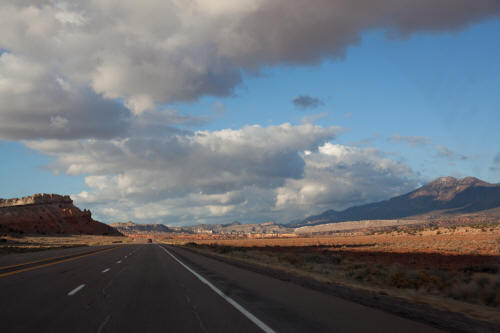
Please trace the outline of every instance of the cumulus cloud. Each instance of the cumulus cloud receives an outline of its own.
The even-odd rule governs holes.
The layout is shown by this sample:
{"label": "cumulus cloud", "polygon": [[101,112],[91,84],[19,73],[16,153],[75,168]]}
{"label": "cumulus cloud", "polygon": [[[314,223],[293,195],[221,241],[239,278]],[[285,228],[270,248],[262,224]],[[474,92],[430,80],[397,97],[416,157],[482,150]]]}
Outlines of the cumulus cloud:
{"label": "cumulus cloud", "polygon": [[326,128],[309,124],[296,125],[283,124],[269,127],[248,126],[238,130],[203,131],[172,133],[166,137],[141,137],[107,140],[85,140],[66,142],[51,140],[27,142],[28,146],[56,158],[51,168],[55,171],[74,175],[87,174],[85,181],[90,190],[81,192],[73,197],[80,204],[91,208],[107,220],[119,219],[124,216],[141,221],[187,224],[198,222],[228,221],[233,219],[262,221],[271,219],[282,222],[326,208],[339,208],[352,204],[387,198],[413,188],[416,176],[408,167],[385,157],[377,150],[328,144],[340,129],[334,127]]}
{"label": "cumulus cloud", "polygon": [[105,99],[100,96],[87,87],[75,86],[60,76],[55,75],[39,64],[34,63],[23,57],[8,53],[2,53],[0,59],[0,139],[14,140],[51,139],[62,139],[60,140],[91,138],[101,139],[123,137],[134,135],[162,135],[167,131],[179,131],[175,126],[196,126],[206,123],[209,119],[181,114],[174,110],[144,111],[140,117],[134,115],[118,101]]}
{"label": "cumulus cloud", "polygon": [[161,137],[134,137],[112,140],[95,140],[64,142],[56,140],[27,142],[30,147],[59,158],[52,167],[55,171],[71,174],[93,174],[87,178],[87,185],[93,188],[95,184],[110,187],[109,196],[132,195],[182,195],[189,192],[222,193],[236,188],[258,184],[259,187],[274,187],[282,184],[286,178],[301,178],[304,162],[297,153],[306,150],[314,150],[322,143],[334,138],[338,129],[334,127],[325,128],[308,124],[293,126],[289,124],[264,128],[259,126],[248,126],[239,130],[199,131],[192,133],[174,133]]}
{"label": "cumulus cloud", "polygon": [[296,107],[301,109],[304,110],[318,107],[324,105],[324,104],[319,98],[308,96],[310,95],[302,95],[295,97],[292,101],[292,102]]}
{"label": "cumulus cloud", "polygon": [[429,145],[430,143],[430,138],[426,137],[418,136],[401,136],[396,133],[390,138],[391,141],[400,143],[404,143],[410,146],[420,146]]}
{"label": "cumulus cloud", "polygon": [[416,175],[408,166],[388,158],[377,149],[353,147],[326,143],[316,151],[304,155],[305,166],[304,177],[300,179],[288,179],[284,185],[276,190],[277,194],[276,207],[278,209],[291,211],[300,217],[300,212],[309,211],[314,207],[320,211],[326,209],[342,209],[350,206],[388,198],[414,189],[418,184]]}
{"label": "cumulus cloud", "polygon": [[[163,218],[173,218],[180,219],[187,214],[191,216],[196,212],[198,218],[204,214],[208,216],[218,216],[233,209],[237,203],[242,205],[252,193],[268,192],[284,184],[286,179],[302,177],[304,166],[300,153],[305,150],[314,150],[325,142],[334,138],[338,129],[334,127],[325,128],[308,124],[296,126],[283,124],[265,128],[258,126],[248,126],[238,130],[203,131],[170,133],[162,137],[135,136],[122,139],[69,141],[51,140],[26,142],[29,147],[56,157],[55,163],[50,166],[54,172],[64,172],[71,175],[91,174],[84,179],[91,191],[83,192],[76,197],[80,202],[118,205],[128,202],[128,210],[138,219],[152,217],[136,207],[151,204],[162,205],[157,214]],[[249,211],[250,205],[257,212],[256,204],[269,199],[268,206],[273,204],[273,197],[266,193],[246,205],[238,212]],[[190,207],[198,205],[197,210]]]}
{"label": "cumulus cloud", "polygon": [[0,57],[0,138],[11,139],[60,138],[58,139],[95,137],[104,138],[120,135],[126,129],[125,122],[129,112],[119,102],[108,100],[104,100],[89,88],[81,87],[74,87],[61,77],[55,75],[42,65],[31,61],[27,58],[9,53],[2,53]]}
{"label": "cumulus cloud", "polygon": [[[403,36],[422,31],[453,31],[480,20],[500,16],[500,3],[495,0],[473,1],[464,0],[422,1],[405,0],[401,1],[386,0],[374,2],[355,0],[298,0],[242,1],[201,0],[189,1],[149,1],[138,6],[135,1],[34,1],[5,0],[0,5],[0,49],[5,51],[0,65],[1,123],[13,125],[6,137],[66,137],[70,135],[80,137],[87,131],[89,137],[103,136],[103,123],[115,123],[116,111],[132,112],[135,116],[156,109],[158,105],[175,101],[195,100],[204,95],[227,96],[242,81],[242,71],[255,71],[261,67],[283,63],[308,64],[327,58],[341,57],[348,46],[358,43],[363,31],[376,28],[386,29],[391,37]],[[50,126],[50,118],[58,116],[69,120],[65,127]],[[25,132],[35,123],[42,127],[39,131]],[[81,114],[97,109],[92,117]],[[72,128],[85,122],[84,128]],[[116,105],[117,100],[123,103],[125,107]]]}

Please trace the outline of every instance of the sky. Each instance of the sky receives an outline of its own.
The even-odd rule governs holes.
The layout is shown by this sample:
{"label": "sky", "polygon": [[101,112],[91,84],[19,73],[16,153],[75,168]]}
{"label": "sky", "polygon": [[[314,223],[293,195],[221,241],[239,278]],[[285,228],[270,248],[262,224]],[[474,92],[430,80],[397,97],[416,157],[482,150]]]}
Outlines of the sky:
{"label": "sky", "polygon": [[91,209],[96,219],[106,222],[162,223],[173,226],[203,223],[252,222],[272,221],[285,223],[330,209],[339,209],[398,196],[441,176],[474,176],[495,184],[500,182],[500,2],[493,0],[393,1],[311,0],[242,0],[144,1],[140,6],[134,1],[11,1],[0,3],[0,197],[7,198],[42,193],[70,194],[79,207]]}

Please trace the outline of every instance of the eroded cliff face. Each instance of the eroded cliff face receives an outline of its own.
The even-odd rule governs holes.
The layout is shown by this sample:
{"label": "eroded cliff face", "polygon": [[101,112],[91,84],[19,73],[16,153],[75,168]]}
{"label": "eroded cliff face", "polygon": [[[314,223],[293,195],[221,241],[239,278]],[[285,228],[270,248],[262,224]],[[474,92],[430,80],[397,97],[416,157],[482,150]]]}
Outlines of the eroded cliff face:
{"label": "eroded cliff face", "polygon": [[73,205],[73,202],[69,196],[63,196],[55,194],[36,194],[31,196],[20,198],[4,199],[0,199],[0,232],[8,232],[32,234],[81,234],[104,235],[119,235],[120,233],[113,228],[103,223],[93,220],[89,210],[81,210],[77,207]]}
{"label": "eroded cliff face", "polygon": [[2,199],[0,197],[0,207],[6,207],[19,206],[30,205],[49,204],[62,203],[72,204],[73,202],[70,196],[66,195],[62,196],[57,194],[33,194],[35,195],[20,198]]}

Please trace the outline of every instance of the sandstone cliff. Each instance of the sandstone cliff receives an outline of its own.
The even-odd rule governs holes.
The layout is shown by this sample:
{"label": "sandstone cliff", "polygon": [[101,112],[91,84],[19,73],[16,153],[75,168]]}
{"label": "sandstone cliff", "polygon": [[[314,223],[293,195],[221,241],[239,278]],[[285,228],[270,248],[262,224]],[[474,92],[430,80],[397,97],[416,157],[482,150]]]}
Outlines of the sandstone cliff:
{"label": "sandstone cliff", "polygon": [[73,202],[68,195],[63,196],[55,194],[33,194],[35,195],[20,198],[4,199],[0,199],[0,207],[7,207],[18,206],[33,205],[48,204],[59,203],[63,203],[72,204]]}
{"label": "sandstone cliff", "polygon": [[37,194],[30,196],[21,198],[5,199],[0,199],[0,233],[13,232],[31,234],[80,234],[103,235],[121,235],[118,231],[111,227],[103,223],[93,220],[89,210],[81,210],[77,207],[73,205],[73,202],[69,196],[63,196],[55,194]]}

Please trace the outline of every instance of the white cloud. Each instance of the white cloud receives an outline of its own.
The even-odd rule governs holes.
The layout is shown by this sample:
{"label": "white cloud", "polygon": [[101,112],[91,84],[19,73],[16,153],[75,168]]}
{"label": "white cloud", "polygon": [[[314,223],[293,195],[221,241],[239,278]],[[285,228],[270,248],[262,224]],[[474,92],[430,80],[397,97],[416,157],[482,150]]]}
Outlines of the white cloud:
{"label": "white cloud", "polygon": [[56,9],[55,15],[55,19],[63,24],[67,24],[71,25],[80,26],[84,25],[86,21],[82,13],[77,12],[70,9],[68,4],[64,2],[59,2],[55,4]]}
{"label": "white cloud", "polygon": [[427,137],[417,136],[400,136],[400,135],[396,133],[389,139],[394,142],[405,143],[410,146],[422,146],[429,145],[431,140],[431,139]]}
{"label": "white cloud", "polygon": [[139,115],[149,110],[153,110],[155,109],[155,105],[154,101],[150,96],[146,95],[138,95],[130,97],[126,100],[125,104],[134,114]]}
{"label": "white cloud", "polygon": [[9,53],[2,53],[0,57],[0,138],[5,139],[65,138],[111,137],[122,135],[127,129],[127,119],[129,113],[120,103],[104,100],[87,88],[73,88],[68,81],[59,75],[55,75],[42,65],[32,61],[28,58]]}
{"label": "white cloud", "polygon": [[[477,21],[500,15],[500,3],[495,0],[473,1],[464,0],[420,1],[405,0],[401,1],[385,0],[376,2],[343,0],[317,0],[223,1],[219,0],[171,1],[149,0],[137,5],[136,1],[83,0],[78,2],[43,0],[31,1],[7,0],[0,3],[0,49],[9,52],[3,54],[0,69],[0,114],[3,123],[14,123],[18,137],[59,137],[54,130],[25,133],[19,118],[32,123],[48,123],[40,114],[48,113],[55,108],[60,116],[74,123],[69,115],[91,109],[96,102],[115,111],[114,101],[119,98],[133,114],[139,115],[162,104],[182,100],[194,100],[204,95],[227,96],[242,81],[242,71],[253,72],[261,67],[282,63],[309,64],[328,58],[342,57],[348,46],[358,43],[363,31],[376,28],[388,29],[392,37],[422,31],[452,31]],[[94,137],[102,128],[102,121],[95,123],[87,119],[88,137]],[[17,103],[14,116],[11,103],[5,103],[15,96],[26,99],[26,103]],[[70,130],[64,134],[82,138],[83,132]],[[79,106],[75,112],[69,100],[76,101]],[[44,102],[37,108],[36,96]],[[107,105],[103,98],[111,100]],[[64,85],[53,86],[58,82]]]}
{"label": "white cloud", "polygon": [[371,148],[362,148],[345,146],[326,143],[315,152],[304,155],[305,166],[304,171],[304,177],[300,179],[288,179],[282,187],[277,188],[276,209],[294,211],[298,215],[314,210],[319,211],[327,209],[342,209],[350,206],[388,198],[408,191],[416,187],[416,174],[407,166],[386,157],[378,150]]}
{"label": "white cloud", "polygon": [[[304,163],[298,153],[307,149],[314,149],[323,142],[333,139],[338,128],[333,127],[325,128],[308,124],[297,126],[283,124],[265,128],[258,126],[248,126],[239,130],[199,131],[192,133],[172,133],[163,137],[134,137],[112,140],[90,140],[70,143],[51,140],[28,142],[30,147],[57,157],[56,163],[52,166],[54,170],[74,174],[108,175],[106,179],[99,178],[96,182],[101,184],[108,183],[117,196],[120,192],[135,193],[167,192],[173,194],[186,192],[221,193],[230,187],[239,187],[256,184],[271,187],[282,183],[285,178],[297,178],[301,176]],[[88,176],[92,183],[95,176]]]}
{"label": "white cloud", "polygon": [[51,126],[55,128],[65,128],[68,123],[68,119],[65,118],[60,116],[52,116],[50,119]]}
{"label": "white cloud", "polygon": [[415,185],[415,174],[406,166],[387,158],[380,152],[374,149],[349,147],[328,143],[340,129],[332,127],[326,128],[309,124],[296,125],[283,124],[269,127],[248,126],[238,130],[205,131],[172,133],[167,137],[134,137],[115,140],[90,140],[67,142],[54,140],[29,142],[30,147],[56,157],[55,163],[51,166],[53,170],[70,174],[91,174],[85,178],[86,184],[90,189],[75,196],[77,203],[90,207],[107,219],[117,219],[124,214],[138,221],[177,223],[189,223],[239,219],[244,221],[273,219],[282,222],[327,208],[338,208],[353,204],[386,198],[412,189]]}
{"label": "white cloud", "polygon": [[34,83],[44,77],[45,72],[42,66],[27,61],[21,57],[6,53],[0,54],[0,93],[5,96],[5,102],[8,96],[15,96],[27,94],[31,94],[36,87],[35,87]]}

